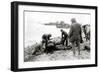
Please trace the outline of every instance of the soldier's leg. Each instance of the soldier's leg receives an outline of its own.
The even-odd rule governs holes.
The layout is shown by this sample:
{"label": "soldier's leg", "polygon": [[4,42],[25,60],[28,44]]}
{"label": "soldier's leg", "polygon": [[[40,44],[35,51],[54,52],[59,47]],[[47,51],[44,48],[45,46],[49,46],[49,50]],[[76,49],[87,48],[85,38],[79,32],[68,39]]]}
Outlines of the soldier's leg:
{"label": "soldier's leg", "polygon": [[77,41],[78,49],[78,55],[80,55],[80,43],[81,42]]}
{"label": "soldier's leg", "polygon": [[60,43],[62,44],[63,39],[61,37],[61,42]]}
{"label": "soldier's leg", "polygon": [[66,37],[64,37],[63,44],[64,46],[66,43]]}
{"label": "soldier's leg", "polygon": [[74,57],[75,55],[75,41],[74,37],[71,37],[70,40],[72,49],[73,55]]}
{"label": "soldier's leg", "polygon": [[68,46],[68,38],[66,38],[66,46]]}
{"label": "soldier's leg", "polygon": [[75,44],[76,43],[72,42],[72,46],[73,56],[75,56]]}
{"label": "soldier's leg", "polygon": [[63,38],[63,46],[65,42],[65,38]]}
{"label": "soldier's leg", "polygon": [[64,44],[64,38],[62,38],[62,42],[61,42],[63,46]]}

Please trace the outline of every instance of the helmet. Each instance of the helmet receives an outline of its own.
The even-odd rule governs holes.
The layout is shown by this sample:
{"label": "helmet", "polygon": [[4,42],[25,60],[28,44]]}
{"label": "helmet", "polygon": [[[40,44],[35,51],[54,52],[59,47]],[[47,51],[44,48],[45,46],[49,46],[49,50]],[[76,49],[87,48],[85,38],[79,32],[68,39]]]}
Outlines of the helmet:
{"label": "helmet", "polygon": [[76,22],[76,19],[74,18],[71,19],[72,22]]}
{"label": "helmet", "polygon": [[47,35],[50,37],[53,35],[49,34]]}

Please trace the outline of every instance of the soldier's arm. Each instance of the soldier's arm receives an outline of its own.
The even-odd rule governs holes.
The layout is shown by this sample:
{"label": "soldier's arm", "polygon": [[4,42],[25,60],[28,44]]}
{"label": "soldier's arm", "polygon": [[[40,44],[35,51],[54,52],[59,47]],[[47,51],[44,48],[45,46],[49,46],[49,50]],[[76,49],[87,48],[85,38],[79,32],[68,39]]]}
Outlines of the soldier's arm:
{"label": "soldier's arm", "polygon": [[72,26],[71,25],[69,33],[69,36],[70,38],[73,32],[72,30],[73,30]]}
{"label": "soldier's arm", "polygon": [[80,24],[80,35],[82,35],[82,29]]}

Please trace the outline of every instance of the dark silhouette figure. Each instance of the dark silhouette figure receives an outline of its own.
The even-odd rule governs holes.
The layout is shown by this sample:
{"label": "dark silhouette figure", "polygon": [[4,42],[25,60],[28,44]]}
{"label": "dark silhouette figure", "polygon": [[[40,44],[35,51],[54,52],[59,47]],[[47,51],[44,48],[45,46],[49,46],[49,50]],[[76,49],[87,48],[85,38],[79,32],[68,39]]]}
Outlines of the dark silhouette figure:
{"label": "dark silhouette figure", "polygon": [[66,31],[65,33],[65,31],[61,29],[61,41],[62,45],[66,44],[67,47],[68,45],[68,35]]}
{"label": "dark silhouette figure", "polygon": [[87,23],[86,25],[83,25],[83,31],[85,35],[86,41],[90,40],[90,31],[88,27],[89,27]]}
{"label": "dark silhouette figure", "polygon": [[45,45],[45,49],[46,48],[51,36],[51,34],[43,34],[42,39],[42,46]]}
{"label": "dark silhouette figure", "polygon": [[50,40],[51,34],[43,34],[42,39],[42,46],[44,46],[44,52],[48,53],[52,53],[55,47],[55,44],[51,41]]}
{"label": "dark silhouette figure", "polygon": [[80,46],[81,34],[81,25],[80,24],[76,22],[75,18],[72,18],[71,21],[72,23],[70,29],[69,35],[70,41],[72,45],[73,54],[75,55],[75,47],[77,44],[78,49],[78,53],[80,56]]}

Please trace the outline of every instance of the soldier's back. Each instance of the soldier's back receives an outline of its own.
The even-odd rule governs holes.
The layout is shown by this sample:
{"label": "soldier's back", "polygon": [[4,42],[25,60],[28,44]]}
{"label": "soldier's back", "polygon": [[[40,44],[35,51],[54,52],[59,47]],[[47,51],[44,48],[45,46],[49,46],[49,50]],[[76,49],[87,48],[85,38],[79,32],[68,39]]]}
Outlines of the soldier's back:
{"label": "soldier's back", "polygon": [[71,30],[73,31],[69,34],[71,34],[70,38],[70,42],[80,41],[80,37],[81,27],[79,23],[75,23],[71,25]]}
{"label": "soldier's back", "polygon": [[75,23],[73,24],[72,25],[73,35],[80,35],[81,29],[81,25],[79,23]]}

